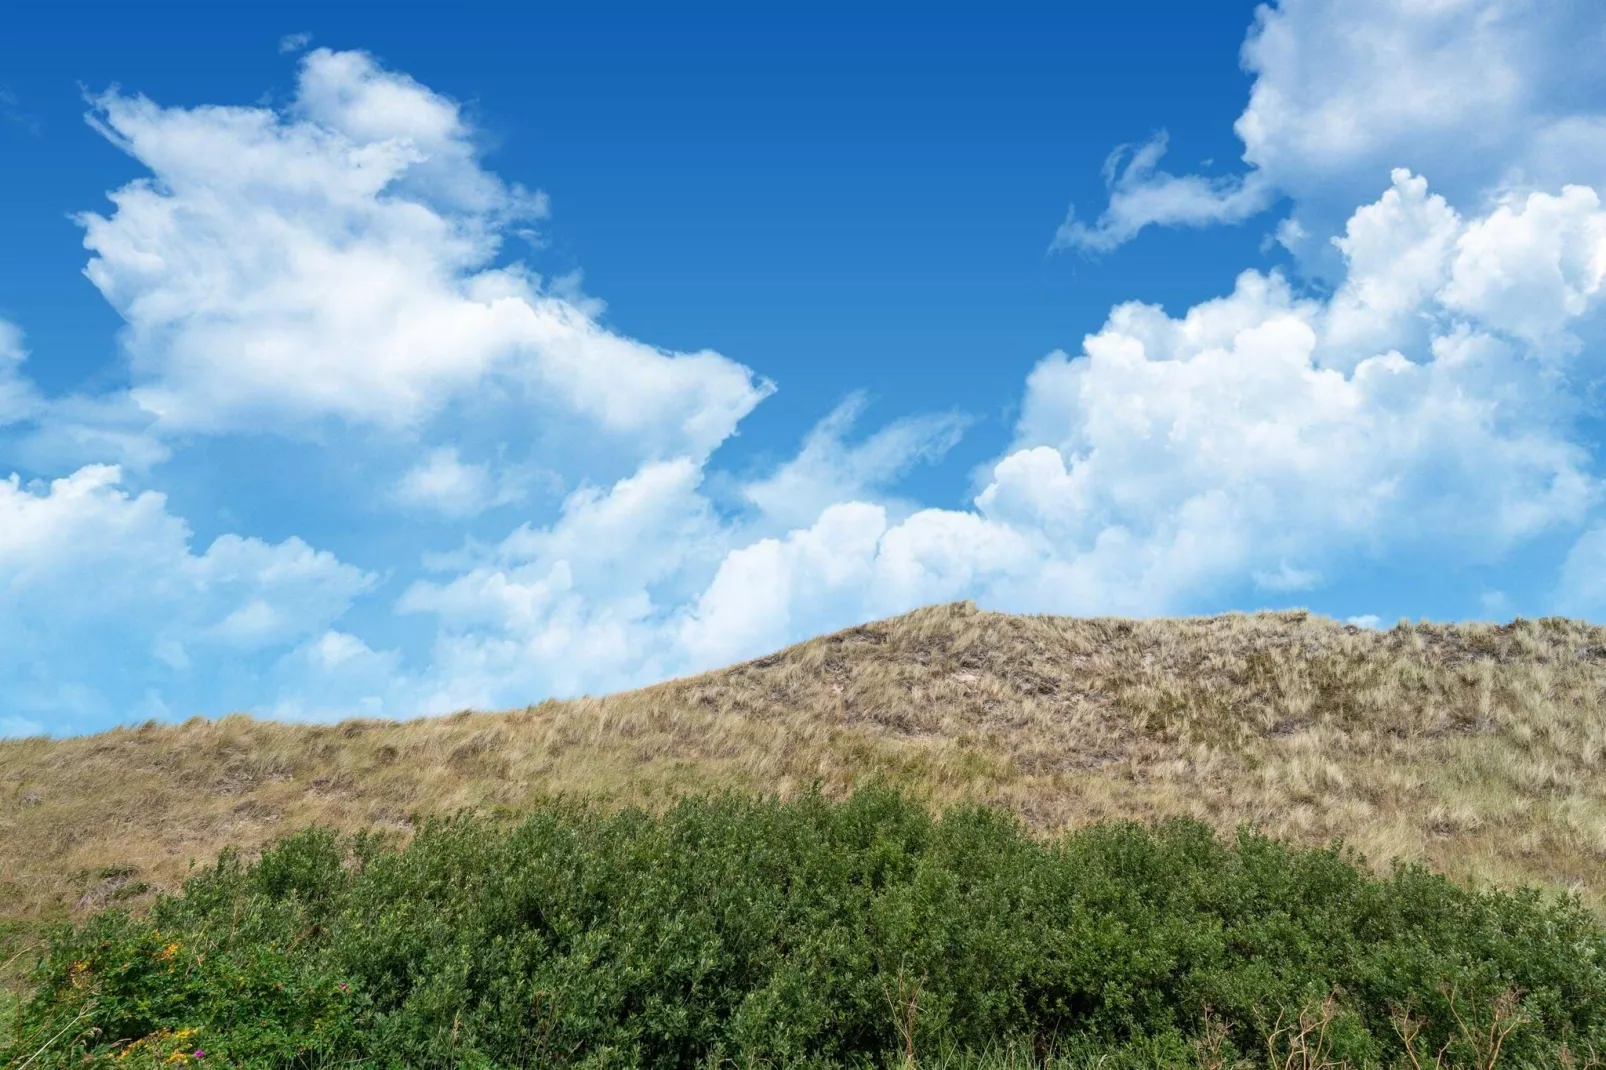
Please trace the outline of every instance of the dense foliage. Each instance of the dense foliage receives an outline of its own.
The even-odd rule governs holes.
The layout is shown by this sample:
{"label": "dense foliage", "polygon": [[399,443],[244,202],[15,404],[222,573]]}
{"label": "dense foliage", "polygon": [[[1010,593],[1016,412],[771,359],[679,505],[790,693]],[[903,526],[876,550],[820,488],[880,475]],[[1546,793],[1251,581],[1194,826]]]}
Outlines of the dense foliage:
{"label": "dense foliage", "polygon": [[1201,824],[1107,825],[1044,843],[998,812],[972,807],[939,818],[895,792],[865,791],[843,803],[723,797],[683,801],[661,817],[553,801],[514,826],[478,817],[430,822],[402,849],[313,829],[287,838],[249,867],[228,855],[142,917],[112,910],[57,935],[11,1028],[9,1065],[176,1064],[234,1066],[630,1066],[935,1064],[983,1057],[1131,1065],[1318,1065],[1433,1065],[1558,1065],[1606,1048],[1606,935],[1578,904],[1469,891],[1415,867],[1376,878],[1339,850],[1298,850],[1248,832],[1225,844]]}

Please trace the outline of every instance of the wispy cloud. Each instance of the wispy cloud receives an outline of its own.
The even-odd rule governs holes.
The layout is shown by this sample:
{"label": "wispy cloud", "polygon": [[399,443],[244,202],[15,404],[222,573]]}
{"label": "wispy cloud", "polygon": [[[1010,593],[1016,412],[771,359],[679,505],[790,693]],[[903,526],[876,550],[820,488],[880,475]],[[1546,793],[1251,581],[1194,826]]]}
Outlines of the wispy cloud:
{"label": "wispy cloud", "polygon": [[20,99],[12,90],[6,87],[0,87],[0,118],[11,124],[20,127],[33,137],[40,137],[43,132],[43,125],[38,117],[23,109]]}
{"label": "wispy cloud", "polygon": [[1109,252],[1130,240],[1150,225],[1199,227],[1239,223],[1265,210],[1275,199],[1275,191],[1262,173],[1253,170],[1246,175],[1211,178],[1193,175],[1176,176],[1157,169],[1168,145],[1168,135],[1162,131],[1141,146],[1119,146],[1106,161],[1104,175],[1109,197],[1107,207],[1091,225],[1078,219],[1073,205],[1053,238],[1051,249],[1075,249],[1090,253]]}

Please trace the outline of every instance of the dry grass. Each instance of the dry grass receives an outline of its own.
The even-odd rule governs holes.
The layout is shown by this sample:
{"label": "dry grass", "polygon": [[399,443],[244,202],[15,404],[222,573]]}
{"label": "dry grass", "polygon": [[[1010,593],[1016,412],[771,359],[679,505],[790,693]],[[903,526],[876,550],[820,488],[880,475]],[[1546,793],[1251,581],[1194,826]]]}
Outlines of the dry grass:
{"label": "dry grass", "polygon": [[1606,909],[1606,628],[1555,619],[1496,625],[1407,626],[1371,633],[1298,612],[1147,621],[1004,616],[961,604],[931,608],[818,639],[730,669],[605,698],[546,703],[523,710],[404,722],[354,721],[332,726],[290,726],[240,717],[117,730],[94,737],[0,743],[0,924],[20,939],[40,922],[179,884],[191,860],[208,861],[227,843],[250,849],[308,822],[406,831],[416,814],[472,808],[516,810],[537,796],[568,791],[651,805],[685,791],[729,786],[787,794],[817,785],[834,795],[877,776],[904,785],[938,804],[977,799],[1007,805],[1043,831],[1104,819],[1195,815],[1226,831],[1245,820],[1301,842],[1342,837],[1380,863],[1396,856],[1425,861],[1461,879],[1577,890],[1596,911]]}

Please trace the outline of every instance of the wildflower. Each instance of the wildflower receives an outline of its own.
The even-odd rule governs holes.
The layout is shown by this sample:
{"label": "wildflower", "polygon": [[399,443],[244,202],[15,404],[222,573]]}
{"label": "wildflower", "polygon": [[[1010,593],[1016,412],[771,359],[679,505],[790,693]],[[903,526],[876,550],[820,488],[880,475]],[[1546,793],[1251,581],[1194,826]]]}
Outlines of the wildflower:
{"label": "wildflower", "polygon": [[342,992],[348,991],[348,984],[344,982],[339,982],[337,988]]}
{"label": "wildflower", "polygon": [[205,1057],[205,1053],[204,1049],[198,1048],[193,1052],[193,1058],[198,1059],[202,1059]]}

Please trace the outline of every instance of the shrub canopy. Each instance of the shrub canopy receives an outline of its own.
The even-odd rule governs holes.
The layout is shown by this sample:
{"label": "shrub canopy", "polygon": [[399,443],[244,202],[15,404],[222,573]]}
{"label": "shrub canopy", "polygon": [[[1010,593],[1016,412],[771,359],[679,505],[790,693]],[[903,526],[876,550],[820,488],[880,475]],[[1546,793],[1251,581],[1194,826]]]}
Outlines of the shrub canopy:
{"label": "shrub canopy", "polygon": [[430,821],[403,848],[315,829],[288,837],[250,866],[229,854],[141,917],[113,909],[56,935],[0,1058],[79,1066],[85,1059],[248,1066],[560,1066],[849,1065],[1001,1057],[1141,1065],[1188,1065],[1324,1045],[1327,1058],[1357,1066],[1409,1065],[1403,1035],[1427,1065],[1440,1050],[1453,1065],[1479,1065],[1499,1037],[1499,1066],[1546,1065],[1606,1048],[1606,935],[1577,902],[1469,890],[1416,867],[1376,878],[1339,848],[1301,851],[1246,830],[1229,844],[1196,822],[1102,825],[1044,842],[998,811],[966,807],[939,817],[893,791],[865,790],[843,803],[722,796],[683,800],[660,816],[553,800],[514,825],[478,816]]}

